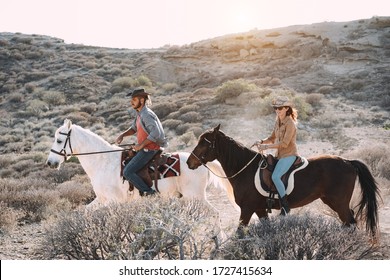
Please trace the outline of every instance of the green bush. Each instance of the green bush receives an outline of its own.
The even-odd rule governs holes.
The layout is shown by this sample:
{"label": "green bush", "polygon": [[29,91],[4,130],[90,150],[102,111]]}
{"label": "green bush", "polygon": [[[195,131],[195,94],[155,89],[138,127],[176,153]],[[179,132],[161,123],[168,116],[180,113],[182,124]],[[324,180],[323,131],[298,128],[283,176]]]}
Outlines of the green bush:
{"label": "green bush", "polygon": [[236,80],[228,81],[224,83],[217,89],[217,93],[216,97],[218,101],[223,102],[230,98],[234,98],[239,96],[240,94],[244,92],[255,91],[257,87],[256,85],[247,81],[243,79],[238,79]]}

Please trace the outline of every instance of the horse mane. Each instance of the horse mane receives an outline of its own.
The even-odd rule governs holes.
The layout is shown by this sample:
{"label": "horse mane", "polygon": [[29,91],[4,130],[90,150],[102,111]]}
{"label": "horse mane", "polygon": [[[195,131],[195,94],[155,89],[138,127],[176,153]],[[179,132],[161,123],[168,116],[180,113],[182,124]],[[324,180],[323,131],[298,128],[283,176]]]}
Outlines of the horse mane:
{"label": "horse mane", "polygon": [[112,147],[112,146],[109,142],[104,139],[99,135],[95,133],[88,129],[87,129],[75,124],[72,124],[72,128],[77,128],[75,129],[80,130],[84,132],[84,136],[87,138],[93,138],[97,140],[96,142],[101,145],[105,147],[113,148]]}
{"label": "horse mane", "polygon": [[224,160],[229,167],[233,170],[239,170],[249,162],[254,156],[256,152],[246,147],[241,143],[228,136],[224,133],[222,131],[218,131],[217,138],[216,137],[217,143],[217,147],[219,147],[219,152],[224,155]]}

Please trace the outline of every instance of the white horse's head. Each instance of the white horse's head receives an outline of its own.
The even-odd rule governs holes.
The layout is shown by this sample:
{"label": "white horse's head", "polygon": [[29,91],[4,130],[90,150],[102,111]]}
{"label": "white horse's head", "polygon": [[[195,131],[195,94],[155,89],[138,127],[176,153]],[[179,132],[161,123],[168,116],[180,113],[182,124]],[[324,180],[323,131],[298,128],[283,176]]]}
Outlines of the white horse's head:
{"label": "white horse's head", "polygon": [[63,125],[56,130],[54,142],[51,149],[47,160],[47,164],[52,168],[56,168],[59,169],[61,164],[67,159],[67,155],[72,154],[72,148],[70,143],[70,139],[72,124],[71,120],[66,119]]}

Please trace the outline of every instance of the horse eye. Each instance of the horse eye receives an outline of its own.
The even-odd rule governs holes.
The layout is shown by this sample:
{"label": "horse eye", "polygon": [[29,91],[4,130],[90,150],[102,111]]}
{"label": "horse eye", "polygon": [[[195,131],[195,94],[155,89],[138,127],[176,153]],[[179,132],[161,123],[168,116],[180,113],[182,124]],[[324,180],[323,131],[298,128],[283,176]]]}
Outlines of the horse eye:
{"label": "horse eye", "polygon": [[59,139],[57,139],[57,143],[60,144],[63,142]]}

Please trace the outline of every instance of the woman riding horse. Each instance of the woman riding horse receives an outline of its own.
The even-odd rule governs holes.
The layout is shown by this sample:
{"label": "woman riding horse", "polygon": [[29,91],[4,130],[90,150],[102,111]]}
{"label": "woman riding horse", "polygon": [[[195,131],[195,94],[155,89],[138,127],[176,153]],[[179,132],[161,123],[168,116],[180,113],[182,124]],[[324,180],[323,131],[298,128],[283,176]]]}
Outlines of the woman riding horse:
{"label": "woman riding horse", "polygon": [[281,205],[281,215],[285,215],[289,213],[290,209],[288,205],[285,187],[281,178],[290,168],[295,161],[298,155],[296,142],[297,130],[296,126],[297,120],[297,110],[293,106],[292,102],[285,96],[279,96],[271,102],[277,116],[272,134],[267,138],[256,142],[255,144],[260,151],[268,149],[277,149],[276,154],[278,161],[272,174],[272,179],[278,192],[279,198]]}

